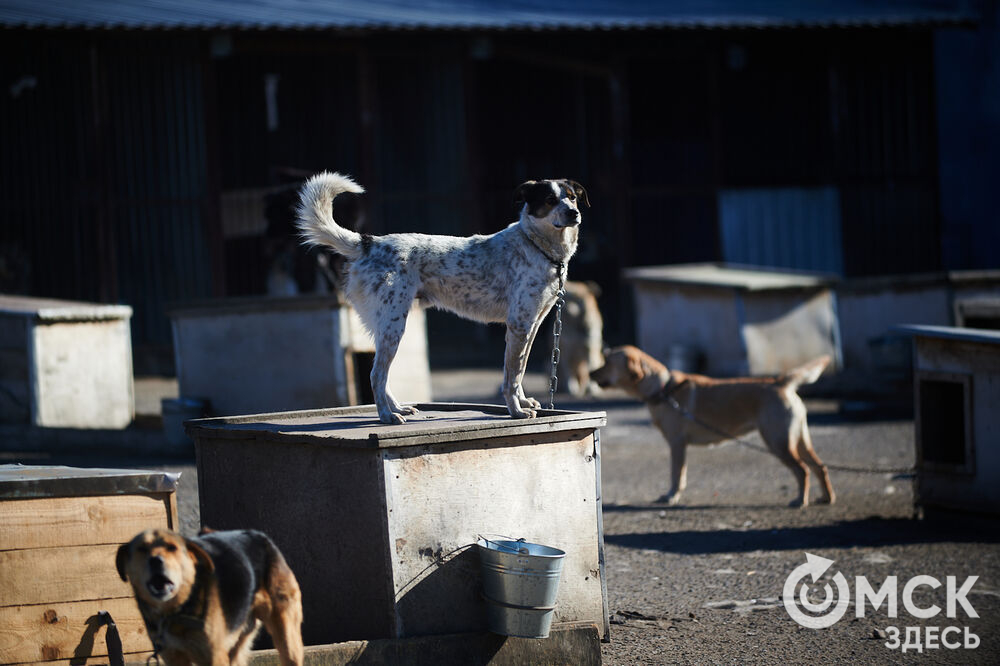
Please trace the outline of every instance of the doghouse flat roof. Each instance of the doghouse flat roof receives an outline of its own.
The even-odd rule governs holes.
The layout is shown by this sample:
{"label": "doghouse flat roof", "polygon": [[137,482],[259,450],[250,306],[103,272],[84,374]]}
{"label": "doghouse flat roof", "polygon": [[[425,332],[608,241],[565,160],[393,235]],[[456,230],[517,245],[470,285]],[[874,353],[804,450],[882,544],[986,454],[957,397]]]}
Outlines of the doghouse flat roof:
{"label": "doghouse flat roof", "polygon": [[581,412],[557,410],[539,410],[539,417],[531,419],[511,419],[505,406],[455,403],[430,403],[414,405],[421,411],[401,425],[380,424],[374,405],[203,419],[186,422],[186,430],[191,437],[251,439],[279,442],[370,449],[389,448],[526,435],[536,435],[582,429],[596,429],[606,424],[606,412]]}
{"label": "doghouse flat roof", "polygon": [[180,474],[143,470],[83,468],[60,466],[30,466],[12,464],[0,466],[0,499],[23,499],[49,497],[160,493],[175,491]]}
{"label": "doghouse flat roof", "polygon": [[1000,331],[984,329],[923,325],[901,325],[893,328],[895,332],[921,337],[958,340],[991,344],[1000,344]]}
{"label": "doghouse flat roof", "polygon": [[794,289],[824,287],[835,281],[837,277],[824,274],[800,272],[711,263],[700,263],[629,268],[624,271],[625,278],[634,282],[654,283],[710,287],[717,287],[753,291],[780,289]]}
{"label": "doghouse flat roof", "polygon": [[44,298],[0,295],[0,315],[18,316],[41,321],[97,321],[131,318],[132,308],[126,305],[92,303]]}

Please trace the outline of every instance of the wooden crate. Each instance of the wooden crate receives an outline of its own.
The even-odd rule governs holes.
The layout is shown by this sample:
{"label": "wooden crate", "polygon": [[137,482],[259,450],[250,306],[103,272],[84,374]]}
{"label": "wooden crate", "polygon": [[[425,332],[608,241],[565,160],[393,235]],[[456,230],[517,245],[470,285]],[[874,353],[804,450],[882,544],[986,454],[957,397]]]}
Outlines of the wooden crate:
{"label": "wooden crate", "polygon": [[17,664],[43,662],[74,663],[107,662],[106,631],[98,619],[99,611],[108,611],[117,624],[127,658],[136,662],[151,654],[151,647],[129,584],[120,580],[115,563],[117,547],[148,527],[177,527],[176,476],[160,472],[5,465],[0,466],[0,664]]}
{"label": "wooden crate", "polygon": [[605,424],[605,414],[544,410],[536,420],[513,420],[504,407],[452,404],[422,404],[420,414],[401,426],[380,425],[373,406],[200,420],[187,424],[196,445],[202,522],[217,529],[254,528],[267,532],[282,550],[303,587],[305,642],[314,645],[364,639],[395,638],[485,631],[486,625],[475,542],[479,535],[505,535],[559,548],[567,552],[558,594],[554,627],[597,625],[606,636],[607,618],[600,497],[599,427]]}
{"label": "wooden crate", "polygon": [[[375,347],[354,309],[331,296],[303,296],[224,299],[179,306],[171,310],[176,369],[180,393],[184,397],[208,399],[214,415],[231,415],[355,405],[371,401],[369,374]],[[426,402],[432,399],[424,311],[417,307],[410,312],[397,356],[390,371],[389,387],[397,398],[405,402]]]}

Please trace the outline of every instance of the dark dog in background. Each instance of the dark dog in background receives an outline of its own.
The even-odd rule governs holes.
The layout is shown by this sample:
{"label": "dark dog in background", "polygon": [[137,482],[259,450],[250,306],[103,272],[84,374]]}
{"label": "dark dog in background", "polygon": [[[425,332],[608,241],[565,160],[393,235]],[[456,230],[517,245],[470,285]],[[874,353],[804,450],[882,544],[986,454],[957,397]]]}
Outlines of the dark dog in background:
{"label": "dark dog in background", "polygon": [[120,578],[131,583],[137,603],[156,653],[168,666],[246,664],[254,638],[263,624],[275,644],[282,666],[303,664],[304,652],[301,631],[302,615],[301,594],[297,580],[274,543],[263,533],[256,531],[211,532],[190,540],[168,529],[146,530],[118,549],[116,563]]}
{"label": "dark dog in background", "polygon": [[560,353],[558,367],[558,375],[569,393],[578,397],[601,392],[599,386],[590,379],[590,372],[602,366],[603,332],[603,321],[597,300],[601,293],[600,287],[594,282],[567,281],[565,285],[565,302],[562,312],[562,326],[560,340]]}
{"label": "dark dog in background", "polygon": [[[297,208],[302,180],[287,187],[267,194],[264,198],[264,212],[267,223],[264,239],[264,255],[267,266],[266,286],[268,296],[293,296],[303,294],[336,294],[343,299],[345,282],[344,269],[345,257],[324,247],[305,248],[300,242],[297,224]],[[364,217],[359,197],[351,193],[346,193],[336,199],[335,212],[338,220],[348,229],[359,231],[364,227]]]}

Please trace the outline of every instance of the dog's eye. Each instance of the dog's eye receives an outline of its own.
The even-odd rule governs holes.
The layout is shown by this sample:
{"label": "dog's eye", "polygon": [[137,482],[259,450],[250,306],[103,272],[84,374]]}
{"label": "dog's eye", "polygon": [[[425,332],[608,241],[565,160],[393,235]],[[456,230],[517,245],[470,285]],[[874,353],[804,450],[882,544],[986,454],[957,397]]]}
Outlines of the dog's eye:
{"label": "dog's eye", "polygon": [[568,193],[567,198],[571,201],[575,201],[576,197],[573,193]]}
{"label": "dog's eye", "polygon": [[176,545],[172,543],[169,543],[165,545],[165,550],[168,552],[172,553],[177,551],[178,550]]}

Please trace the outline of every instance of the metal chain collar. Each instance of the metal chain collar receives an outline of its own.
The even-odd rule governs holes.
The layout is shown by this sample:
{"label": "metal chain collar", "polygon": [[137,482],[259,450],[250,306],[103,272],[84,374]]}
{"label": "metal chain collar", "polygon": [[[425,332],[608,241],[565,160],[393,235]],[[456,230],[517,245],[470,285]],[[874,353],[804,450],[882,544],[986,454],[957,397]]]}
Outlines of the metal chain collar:
{"label": "metal chain collar", "polygon": [[558,387],[557,367],[560,359],[560,349],[559,344],[562,328],[562,322],[561,315],[566,293],[565,288],[565,279],[564,274],[565,268],[565,264],[560,262],[557,267],[559,278],[559,287],[556,294],[557,298],[555,307],[556,311],[553,326],[553,346],[551,362],[550,388],[550,398],[548,407],[549,411],[554,409],[554,397]]}

